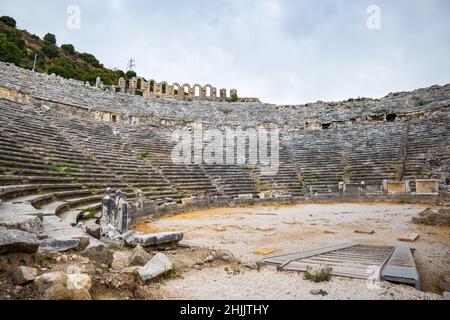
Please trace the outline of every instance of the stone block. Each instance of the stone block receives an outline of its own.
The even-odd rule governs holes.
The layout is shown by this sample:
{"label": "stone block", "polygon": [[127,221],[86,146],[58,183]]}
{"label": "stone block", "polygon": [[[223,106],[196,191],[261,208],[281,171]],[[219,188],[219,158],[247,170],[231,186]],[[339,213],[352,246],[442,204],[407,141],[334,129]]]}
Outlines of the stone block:
{"label": "stone block", "polygon": [[36,253],[39,247],[40,243],[36,235],[31,233],[26,232],[17,230],[11,230],[8,229],[4,230],[0,230],[0,254],[9,253],[21,252],[22,253]]}
{"label": "stone block", "polygon": [[148,281],[163,274],[168,271],[170,271],[173,267],[172,263],[165,255],[161,253],[157,253],[146,265],[138,270],[138,274],[141,280],[144,282]]}

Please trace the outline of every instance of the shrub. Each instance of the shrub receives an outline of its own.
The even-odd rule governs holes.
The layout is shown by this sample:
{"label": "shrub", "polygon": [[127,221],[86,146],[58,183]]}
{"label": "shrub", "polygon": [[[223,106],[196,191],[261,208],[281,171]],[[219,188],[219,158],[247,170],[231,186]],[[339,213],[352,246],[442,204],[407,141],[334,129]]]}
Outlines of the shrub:
{"label": "shrub", "polygon": [[315,273],[311,273],[308,269],[304,274],[303,279],[305,280],[309,280],[316,283],[325,282],[327,282],[331,280],[331,275],[330,271],[323,269],[319,271],[321,272]]}
{"label": "shrub", "polygon": [[52,61],[52,62],[46,71],[50,74],[54,73],[65,78],[76,78],[78,77],[78,73],[77,71],[71,63],[71,61],[67,59],[63,58],[57,58]]}
{"label": "shrub", "polygon": [[59,57],[59,53],[57,48],[53,45],[52,45],[47,44],[43,46],[41,50],[43,54],[50,58],[51,59],[58,57]]}
{"label": "shrub", "polygon": [[114,73],[117,78],[124,77],[125,77],[125,72],[121,70],[118,70],[114,71]]}
{"label": "shrub", "polygon": [[237,102],[239,98],[238,97],[237,93],[235,92],[234,91],[231,95],[231,102]]}
{"label": "shrub", "polygon": [[56,259],[50,255],[40,254],[39,253],[35,255],[35,260],[38,265],[42,267],[47,267],[52,264],[56,262]]}
{"label": "shrub", "polygon": [[27,58],[23,51],[19,49],[15,43],[13,42],[8,41],[8,40],[5,35],[1,34],[0,35],[0,60],[18,65],[25,59]]}
{"label": "shrub", "polygon": [[0,21],[9,26],[13,28],[16,28],[16,23],[15,19],[11,18],[13,17],[6,16],[2,16],[1,18],[0,16]]}
{"label": "shrub", "polygon": [[71,54],[75,54],[75,49],[73,45],[69,44],[63,44],[62,46],[61,44],[61,49],[65,52]]}
{"label": "shrub", "polygon": [[137,76],[136,72],[129,70],[131,71],[127,71],[125,75],[127,79],[130,79]]}
{"label": "shrub", "polygon": [[55,35],[51,34],[52,33],[47,33],[44,37],[43,39],[47,44],[56,45],[56,39]]}
{"label": "shrub", "polygon": [[102,68],[103,67],[95,56],[91,54],[87,53],[81,53],[79,56],[82,60],[94,67],[98,68]]}

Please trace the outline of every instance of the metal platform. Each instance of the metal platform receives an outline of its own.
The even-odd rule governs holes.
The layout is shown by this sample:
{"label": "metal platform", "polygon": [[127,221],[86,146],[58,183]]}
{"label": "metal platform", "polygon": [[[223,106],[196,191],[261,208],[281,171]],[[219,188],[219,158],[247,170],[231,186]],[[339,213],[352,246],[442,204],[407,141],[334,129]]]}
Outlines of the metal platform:
{"label": "metal platform", "polygon": [[372,275],[374,270],[381,270],[381,279],[398,283],[402,283],[415,286],[416,288],[420,288],[418,274],[412,254],[409,248],[405,246],[374,246],[362,245],[354,243],[345,243],[330,247],[279,256],[271,257],[264,259],[263,263],[267,265],[275,266],[280,270],[299,271],[304,272],[311,268],[325,264],[332,268],[332,275],[363,279],[367,279]]}
{"label": "metal platform", "polygon": [[396,283],[408,284],[414,286],[418,290],[420,290],[420,279],[411,250],[408,246],[397,246],[394,251],[387,263],[384,266],[381,272],[381,278],[384,280]]}

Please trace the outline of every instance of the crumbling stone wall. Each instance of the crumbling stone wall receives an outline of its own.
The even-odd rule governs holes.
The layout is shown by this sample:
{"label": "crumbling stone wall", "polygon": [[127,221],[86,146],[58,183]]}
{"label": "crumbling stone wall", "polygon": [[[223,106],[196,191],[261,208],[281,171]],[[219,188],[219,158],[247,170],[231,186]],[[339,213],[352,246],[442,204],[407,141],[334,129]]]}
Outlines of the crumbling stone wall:
{"label": "crumbling stone wall", "polygon": [[[224,102],[228,101],[226,89],[220,89],[220,96],[216,96],[218,92],[217,88],[209,84],[203,86],[199,84],[190,85],[186,83],[181,85],[177,82],[170,84],[165,81],[158,82],[152,78],[146,82],[144,78],[140,77],[131,79],[127,90],[125,81],[123,78],[119,79],[118,87],[121,88],[120,92],[123,93],[127,92],[132,95],[136,95],[136,90],[140,91],[144,97],[159,98],[167,98],[180,100],[197,101],[211,101]],[[252,98],[241,98],[240,102],[253,102],[255,103],[260,102],[258,98]],[[231,89],[230,91],[229,98],[234,92],[237,96],[237,89]],[[139,80],[139,89],[137,84]]]}

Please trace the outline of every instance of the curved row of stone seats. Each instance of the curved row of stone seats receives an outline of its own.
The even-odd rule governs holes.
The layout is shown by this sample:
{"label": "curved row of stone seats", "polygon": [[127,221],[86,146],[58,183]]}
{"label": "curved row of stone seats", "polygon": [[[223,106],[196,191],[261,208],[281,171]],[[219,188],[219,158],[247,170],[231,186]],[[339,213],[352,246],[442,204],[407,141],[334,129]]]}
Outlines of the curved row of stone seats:
{"label": "curved row of stone seats", "polygon": [[[30,108],[8,102],[2,101],[2,112],[0,119],[2,126],[0,148],[6,152],[1,152],[1,181],[2,185],[1,199],[14,203],[30,203],[38,207],[47,215],[55,215],[70,209],[83,209],[87,206],[99,206],[101,196],[95,195],[81,183],[87,180],[99,178],[91,175],[101,175],[94,163],[71,148],[69,143],[59,136],[58,132],[54,130],[36,113]],[[107,177],[101,176],[102,180]]]}
{"label": "curved row of stone seats", "polygon": [[450,167],[450,113],[448,112],[439,112],[430,117],[421,119],[412,119],[410,122],[410,127],[407,146],[405,172],[405,178],[429,178],[431,177],[440,178],[439,173],[435,171],[437,167],[447,164],[447,168]]}
{"label": "curved row of stone seats", "polygon": [[121,134],[116,127],[107,124],[88,121],[83,122],[78,119],[66,119],[47,116],[55,126],[59,128],[63,134],[76,143],[82,149],[96,159],[97,162],[111,171],[124,183],[130,187],[123,190],[131,200],[134,196],[134,190],[138,189],[142,190],[146,198],[154,200],[158,203],[162,203],[172,201],[178,195],[169,181],[156,170],[151,165],[148,160],[150,157],[140,154],[138,150],[134,150],[127,135]]}
{"label": "curved row of stone seats", "polygon": [[396,122],[384,124],[365,126],[361,130],[357,130],[360,134],[356,135],[350,131],[341,135],[341,140],[350,148],[347,148],[347,161],[350,181],[354,183],[358,183],[362,181],[366,183],[381,183],[383,179],[391,180],[395,178],[398,161],[400,160],[400,148],[404,132],[406,128],[405,124],[401,122]]}
{"label": "curved row of stone seats", "polygon": [[214,196],[221,194],[214,182],[201,165],[178,165],[174,164],[171,158],[172,148],[176,145],[163,136],[155,132],[157,128],[146,125],[142,125],[130,130],[133,149],[138,151],[141,154],[147,154],[149,161],[171,184],[175,186],[179,197],[186,195],[190,195],[201,196],[205,195]]}
{"label": "curved row of stone seats", "polygon": [[79,105],[87,108],[126,114],[152,116],[156,118],[203,122],[215,125],[248,125],[254,127],[262,123],[301,127],[310,122],[329,123],[338,121],[343,122],[358,118],[370,118],[382,113],[395,114],[400,114],[430,110],[437,110],[448,105],[450,101],[450,85],[442,86],[435,86],[410,92],[393,93],[381,99],[361,99],[326,103],[321,101],[304,105],[289,105],[279,106],[268,104],[203,102],[197,101],[190,102],[159,99],[115,93],[111,94],[91,86],[86,86],[83,82],[37,73],[0,62],[0,86],[17,89],[39,99],[74,105]]}
{"label": "curved row of stone seats", "polygon": [[359,126],[343,127],[325,130],[307,131],[297,134],[291,134],[289,139],[292,152],[299,162],[302,176],[307,186],[312,186],[313,190],[322,191],[329,190],[336,191],[339,182],[347,180],[351,182],[358,183],[362,181],[378,183],[385,179],[391,179],[395,177],[396,166],[398,162],[400,153],[400,145],[405,127],[402,122],[372,125],[368,124]]}
{"label": "curved row of stone seats", "polygon": [[258,188],[254,178],[250,174],[250,172],[246,171],[242,166],[230,165],[204,165],[202,166],[207,173],[215,182],[222,195],[232,197],[236,197],[241,194],[252,194],[255,196],[259,194]]}
{"label": "curved row of stone seats", "polygon": [[[261,192],[272,190],[295,195],[302,195],[303,191],[299,182],[298,170],[295,166],[294,162],[290,161],[286,146],[281,150],[280,157],[282,161],[278,174],[272,177],[258,176],[257,170],[248,166],[226,165],[209,165],[203,164],[200,166],[175,166],[170,158],[171,152],[174,145],[167,137],[170,137],[170,131],[164,135],[156,132],[157,130],[164,131],[164,129],[150,126],[141,125],[133,129],[134,148],[141,151],[150,150],[151,160],[157,166],[162,169],[164,174],[172,182],[176,184],[183,189],[189,190],[191,185],[196,185],[200,191],[212,195],[218,192],[222,195],[233,197],[243,194],[252,194],[256,196]],[[210,187],[208,188],[208,178],[217,189],[217,191]],[[193,156],[196,150],[192,150]]]}
{"label": "curved row of stone seats", "polygon": [[284,136],[280,135],[279,158],[278,160],[279,166],[277,173],[272,176],[259,176],[259,191],[275,191],[284,194],[289,194],[293,196],[301,196],[305,194],[305,187],[301,172],[299,163],[294,158],[291,154],[289,148],[284,141]]}
{"label": "curved row of stone seats", "polygon": [[[170,134],[170,130],[165,135],[154,133],[155,129],[150,126],[141,125],[135,131],[133,135],[136,148],[141,148],[144,146],[151,151],[152,161],[157,167],[161,169],[164,175],[168,177],[168,180],[175,184],[182,190],[194,192],[198,195],[207,195],[211,196],[220,195],[235,197],[241,194],[250,194],[257,195],[259,192],[256,186],[256,181],[243,166],[229,165],[208,165],[204,164],[200,165],[174,165],[171,158],[171,154],[175,144],[169,140]],[[192,149],[192,158],[195,158],[195,152],[201,151]],[[153,146],[157,146],[155,150],[150,149]],[[165,130],[159,128],[160,132]]]}
{"label": "curved row of stone seats", "polygon": [[306,185],[317,191],[326,191],[336,187],[339,181],[343,180],[343,169],[344,165],[342,159],[342,151],[340,145],[335,140],[335,135],[328,131],[324,132],[318,131],[305,132],[302,134],[294,134],[289,137],[290,141],[290,147],[295,158],[299,162],[302,176]]}

